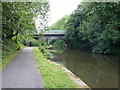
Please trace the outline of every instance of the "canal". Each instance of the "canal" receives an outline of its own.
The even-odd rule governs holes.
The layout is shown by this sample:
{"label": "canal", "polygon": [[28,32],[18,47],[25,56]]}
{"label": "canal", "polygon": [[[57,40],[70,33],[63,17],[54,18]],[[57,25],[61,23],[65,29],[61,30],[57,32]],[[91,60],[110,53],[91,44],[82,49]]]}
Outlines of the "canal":
{"label": "canal", "polygon": [[51,60],[55,61],[55,62],[63,65],[73,72],[73,73],[85,82],[89,87],[94,88],[117,88],[118,86],[118,58],[120,58],[120,56],[110,55],[104,55],[94,54],[89,52],[81,51],[67,50],[63,52],[64,53],[54,55],[54,58]]}

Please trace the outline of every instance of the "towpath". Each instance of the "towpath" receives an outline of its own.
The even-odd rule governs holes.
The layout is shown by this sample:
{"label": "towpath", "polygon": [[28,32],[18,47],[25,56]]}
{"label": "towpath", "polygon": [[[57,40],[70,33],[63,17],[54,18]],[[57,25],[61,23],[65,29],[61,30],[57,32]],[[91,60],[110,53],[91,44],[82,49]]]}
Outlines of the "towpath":
{"label": "towpath", "polygon": [[37,67],[36,63],[34,59],[34,54],[32,49],[34,48],[31,47],[27,47],[22,50],[21,51],[12,62],[8,65],[7,66],[2,72],[2,88],[43,88],[41,75],[40,74],[37,69]]}

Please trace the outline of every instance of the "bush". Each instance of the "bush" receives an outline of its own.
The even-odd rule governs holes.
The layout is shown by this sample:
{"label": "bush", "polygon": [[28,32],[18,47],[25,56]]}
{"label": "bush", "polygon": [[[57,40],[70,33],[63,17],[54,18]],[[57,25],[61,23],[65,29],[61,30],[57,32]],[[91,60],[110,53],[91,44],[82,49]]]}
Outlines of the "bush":
{"label": "bush", "polygon": [[5,40],[5,41],[1,43],[3,43],[2,48],[2,58],[3,58],[12,52],[19,50],[22,48],[23,48],[23,46],[19,41],[17,42],[10,40]]}
{"label": "bush", "polygon": [[66,47],[66,45],[64,41],[59,39],[56,39],[53,43],[53,48],[58,49],[65,49]]}
{"label": "bush", "polygon": [[18,44],[17,43],[13,41],[6,40],[3,42],[2,49],[2,57],[5,58],[3,57],[7,55],[11,52],[13,52],[17,50]]}
{"label": "bush", "polygon": [[111,51],[113,51],[109,44],[108,43],[104,43],[100,42],[96,45],[95,46],[94,48],[93,46],[93,52],[100,54],[109,54],[114,53]]}
{"label": "bush", "polygon": [[32,46],[39,46],[40,42],[40,41],[33,39],[32,42]]}
{"label": "bush", "polygon": [[[26,46],[30,46],[30,42],[32,42],[31,46],[39,46],[41,42],[42,41],[37,40],[33,38],[28,38],[28,39],[21,40],[22,45],[23,44],[26,44]],[[23,41],[25,40],[26,42]]]}
{"label": "bush", "polygon": [[43,53],[44,55],[44,57],[45,55],[47,59],[53,58],[52,52],[51,54],[48,50],[45,49]]}
{"label": "bush", "polygon": [[49,59],[52,58],[53,58],[52,52],[51,54],[47,49],[47,43],[43,41],[42,41],[39,46],[40,53],[41,51],[45,57]]}

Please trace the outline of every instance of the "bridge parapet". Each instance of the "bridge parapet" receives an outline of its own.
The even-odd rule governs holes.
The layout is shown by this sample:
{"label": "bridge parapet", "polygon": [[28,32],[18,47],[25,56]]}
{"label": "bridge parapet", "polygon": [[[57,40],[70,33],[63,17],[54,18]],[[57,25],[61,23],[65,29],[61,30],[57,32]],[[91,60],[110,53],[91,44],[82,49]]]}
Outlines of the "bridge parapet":
{"label": "bridge parapet", "polygon": [[66,30],[49,30],[47,31],[46,31],[42,34],[45,35],[62,35],[60,34],[64,35],[66,32]]}

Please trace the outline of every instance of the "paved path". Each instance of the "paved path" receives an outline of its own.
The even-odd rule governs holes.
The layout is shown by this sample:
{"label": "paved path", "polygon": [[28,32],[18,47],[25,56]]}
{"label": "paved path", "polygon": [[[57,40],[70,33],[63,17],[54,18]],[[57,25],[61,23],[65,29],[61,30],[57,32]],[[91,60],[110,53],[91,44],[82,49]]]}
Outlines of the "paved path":
{"label": "paved path", "polygon": [[2,88],[40,88],[44,87],[42,85],[42,80],[40,75],[37,69],[36,64],[34,59],[33,50],[32,52],[32,47],[27,47],[22,50],[21,51],[13,61],[3,70],[2,75]]}

